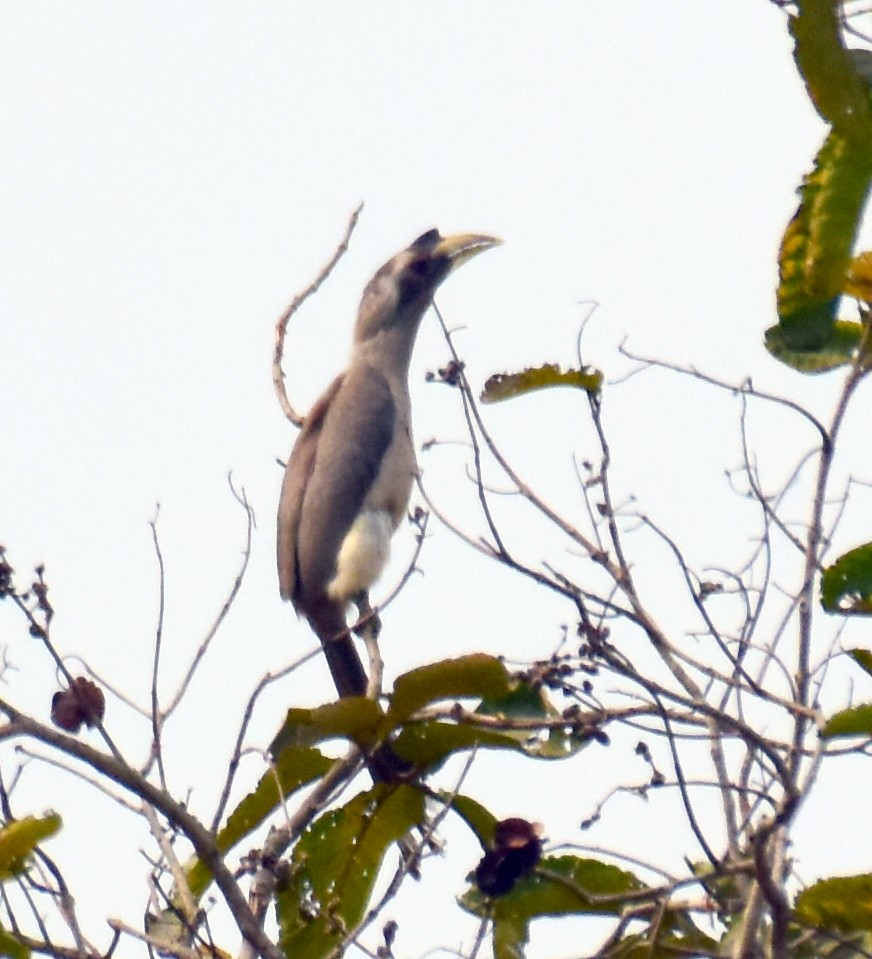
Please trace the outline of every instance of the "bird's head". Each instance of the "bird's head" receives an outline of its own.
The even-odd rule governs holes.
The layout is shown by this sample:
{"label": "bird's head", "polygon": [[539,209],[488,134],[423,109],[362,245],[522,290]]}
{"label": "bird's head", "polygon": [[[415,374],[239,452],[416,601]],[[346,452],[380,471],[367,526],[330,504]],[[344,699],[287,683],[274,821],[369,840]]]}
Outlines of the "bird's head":
{"label": "bird's head", "polygon": [[360,344],[381,334],[396,331],[401,339],[408,343],[410,349],[422,317],[431,303],[437,288],[457,267],[479,253],[498,245],[501,241],[491,236],[479,234],[460,234],[443,237],[435,228],[418,237],[414,242],[383,265],[368,284],[363,294],[355,330],[355,343]]}

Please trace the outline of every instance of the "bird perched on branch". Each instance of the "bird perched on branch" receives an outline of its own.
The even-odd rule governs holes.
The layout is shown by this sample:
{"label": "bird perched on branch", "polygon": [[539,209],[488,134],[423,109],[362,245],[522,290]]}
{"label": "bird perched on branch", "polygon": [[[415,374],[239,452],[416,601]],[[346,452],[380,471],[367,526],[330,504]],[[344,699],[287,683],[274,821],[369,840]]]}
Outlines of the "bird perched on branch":
{"label": "bird perched on branch", "polygon": [[491,236],[468,234],[443,237],[435,228],[425,233],[380,268],[365,289],[358,312],[349,364],[317,401],[305,419],[287,465],[278,509],[277,554],[281,596],[292,602],[298,614],[306,617],[322,644],[339,696],[365,695],[368,680],[349,633],[346,615],[351,602],[368,609],[368,591],[388,561],[391,537],[406,512],[417,467],[411,429],[408,369],[419,326],[438,286],[463,262],[500,242]]}

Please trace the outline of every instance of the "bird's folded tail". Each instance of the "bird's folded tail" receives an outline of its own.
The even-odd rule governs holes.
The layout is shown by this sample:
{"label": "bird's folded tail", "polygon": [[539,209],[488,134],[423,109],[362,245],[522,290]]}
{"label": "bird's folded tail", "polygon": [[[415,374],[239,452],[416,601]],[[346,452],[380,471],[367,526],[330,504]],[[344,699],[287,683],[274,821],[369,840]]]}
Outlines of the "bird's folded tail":
{"label": "bird's folded tail", "polygon": [[[339,603],[322,603],[315,610],[307,611],[307,617],[314,631],[322,643],[329,668],[339,696],[366,696],[368,681],[359,656],[349,632],[344,610]],[[375,779],[385,782],[392,782],[409,775],[412,767],[393,752],[389,746],[382,745],[367,757],[367,765]]]}
{"label": "bird's folded tail", "polygon": [[340,697],[355,696],[366,696],[368,680],[353,641],[349,633],[343,606],[334,602],[324,602],[307,612],[307,617],[314,631],[322,643],[329,668],[338,693]]}

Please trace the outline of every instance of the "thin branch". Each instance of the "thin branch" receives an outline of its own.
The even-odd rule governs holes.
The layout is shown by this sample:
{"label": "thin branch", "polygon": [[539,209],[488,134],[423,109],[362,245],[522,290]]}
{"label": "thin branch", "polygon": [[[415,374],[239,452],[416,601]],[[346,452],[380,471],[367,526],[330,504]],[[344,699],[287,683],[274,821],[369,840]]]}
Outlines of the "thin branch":
{"label": "thin branch", "polygon": [[0,740],[29,736],[81,760],[113,781],[155,807],[188,838],[198,856],[210,871],[230,910],[243,937],[250,940],[263,959],[282,959],[278,950],[266,936],[252,915],[247,902],[231,872],[227,867],[213,837],[206,828],[185,806],[151,783],[130,766],[75,739],[43,725],[15,708],[5,701],[0,700],[0,709],[9,716],[10,721],[0,728]]}
{"label": "thin branch", "polygon": [[233,484],[232,474],[228,474],[228,484],[232,494],[244,511],[246,518],[246,538],[240,566],[230,590],[220,610],[192,659],[187,671],[171,701],[162,714],[161,725],[165,724],[179,705],[190,685],[196,672],[235,601],[240,591],[250,561],[253,531],[255,523],[253,508],[248,503],[244,488],[237,491]]}
{"label": "thin branch", "polygon": [[133,803],[124,796],[112,791],[107,785],[96,778],[88,775],[82,770],[49,755],[44,755],[26,746],[19,746],[17,750],[20,754],[36,761],[55,768],[75,777],[130,812],[138,815],[140,811],[139,805]]}
{"label": "thin branch", "polygon": [[[846,414],[851,397],[869,370],[858,361],[847,377],[829,429],[829,442],[822,447],[808,530],[802,586],[799,592],[799,643],[796,678],[796,699],[802,705],[807,706],[810,680],[810,663],[814,601],[814,585],[819,562],[819,551],[822,539],[823,513],[829,476],[834,458],[835,444]],[[801,747],[807,725],[798,717],[795,724],[793,742],[794,752],[791,761],[792,771],[796,776],[801,756]],[[866,324],[859,355],[863,357],[871,326]]]}
{"label": "thin branch", "polygon": [[361,933],[373,923],[383,911],[387,904],[395,898],[405,878],[410,874],[416,875],[423,850],[430,847],[437,829],[452,809],[452,804],[469,772],[475,757],[475,753],[470,753],[450,795],[438,797],[443,805],[437,816],[422,831],[421,838],[414,848],[404,849],[400,863],[386,889],[376,904],[368,910],[359,923],[344,936],[342,941],[335,946],[324,959],[339,959],[349,944],[358,940]]}
{"label": "thin branch", "polygon": [[160,507],[158,503],[154,519],[149,523],[158,567],[158,613],[155,631],[152,672],[151,676],[150,719],[152,731],[152,740],[147,770],[154,761],[157,766],[159,780],[163,789],[167,790],[167,784],[161,748],[161,719],[158,690],[159,671],[165,613],[165,594],[166,588],[165,565],[157,531],[157,524]]}
{"label": "thin branch", "polygon": [[[460,387],[467,419],[469,433],[477,460],[476,476],[480,477],[480,456],[476,433],[481,436],[490,453],[524,498],[590,555],[595,557],[615,576],[619,575],[617,570],[613,570],[607,558],[599,556],[596,544],[581,533],[578,529],[549,506],[524,482],[508,462],[485,427],[462,363],[455,349],[451,335],[439,310],[434,303],[434,309],[453,359],[459,370],[457,381]],[[499,550],[505,552],[499,534],[480,485],[480,498],[488,526]]]}
{"label": "thin branch", "polygon": [[142,804],[142,813],[148,823],[150,831],[157,844],[173,878],[174,886],[180,899],[181,911],[180,917],[187,929],[193,932],[197,923],[198,908],[193,896],[184,870],[179,862],[167,832],[159,821],[154,809],[147,803]]}
{"label": "thin branch", "polygon": [[268,673],[261,678],[248,700],[243,715],[237,735],[232,755],[228,766],[228,770],[210,827],[211,832],[216,833],[223,818],[235,777],[241,760],[246,732],[253,716],[255,705],[261,694],[273,683],[282,679],[294,671],[304,662],[312,658],[320,652],[320,647],[299,660],[274,673]]}
{"label": "thin branch", "polygon": [[821,422],[812,414],[798,403],[779,395],[757,390],[749,378],[740,384],[730,383],[703,372],[693,367],[689,368],[656,358],[642,356],[631,352],[623,342],[618,349],[621,354],[631,360],[642,364],[644,368],[657,368],[681,374],[726,391],[734,395],[751,397],[787,408],[804,419],[814,427],[821,437],[822,446],[826,447],[830,441],[830,436]]}
{"label": "thin branch", "polygon": [[316,277],[301,293],[297,294],[276,322],[272,372],[272,379],[277,399],[284,415],[297,428],[301,427],[304,419],[293,407],[287,395],[284,373],[282,369],[286,333],[289,321],[307,299],[314,295],[333,270],[340,259],[346,252],[353,232],[363,208],[362,202],[350,216],[344,237],[329,260]]}
{"label": "thin branch", "polygon": [[15,937],[28,949],[33,953],[47,956],[51,959],[106,959],[108,952],[104,953],[92,946],[81,948],[77,946],[61,946],[47,939],[41,940],[16,931]]}
{"label": "thin branch", "polygon": [[[351,747],[344,758],[337,761],[320,780],[303,803],[282,825],[271,830],[257,858],[258,863],[250,889],[249,900],[249,912],[260,929],[264,924],[268,908],[276,886],[275,866],[288,848],[302,833],[319,813],[335,798],[337,793],[362,768],[363,756],[358,747]],[[253,941],[244,944],[239,954],[239,959],[253,959],[255,948]]]}
{"label": "thin branch", "polygon": [[[109,919],[108,924],[117,934],[123,934],[146,944],[150,952],[162,956],[169,956],[175,959],[204,959],[204,955],[208,956],[208,952],[186,947],[180,944],[170,944],[159,938],[149,936],[117,919]],[[217,951],[215,955],[222,955]]]}

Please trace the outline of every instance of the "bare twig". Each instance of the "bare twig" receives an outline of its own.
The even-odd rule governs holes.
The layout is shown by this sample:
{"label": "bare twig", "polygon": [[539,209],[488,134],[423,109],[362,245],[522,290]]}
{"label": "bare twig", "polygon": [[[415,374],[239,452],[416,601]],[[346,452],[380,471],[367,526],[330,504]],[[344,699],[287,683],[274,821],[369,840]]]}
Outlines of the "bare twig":
{"label": "bare twig", "polygon": [[162,788],[166,791],[167,785],[162,756],[161,735],[161,716],[158,691],[158,683],[165,611],[165,594],[166,586],[164,562],[157,531],[157,524],[160,507],[158,503],[155,517],[149,524],[151,529],[154,549],[158,567],[159,582],[158,587],[158,613],[155,633],[151,682],[151,703],[150,718],[152,730],[152,738],[150,754],[146,768],[147,770],[153,761],[157,765],[158,775]]}
{"label": "bare twig", "polygon": [[227,616],[240,591],[250,561],[253,531],[255,522],[253,509],[248,502],[244,489],[237,490],[233,484],[232,474],[228,474],[228,484],[232,494],[244,511],[246,518],[246,538],[242,553],[242,559],[234,581],[220,610],[193,657],[186,673],[168,706],[164,709],[161,719],[161,726],[165,723],[178,707],[190,685],[198,668]]}
{"label": "bare twig", "polygon": [[686,367],[656,358],[642,356],[633,353],[622,343],[619,348],[619,352],[630,360],[640,363],[643,368],[658,368],[690,377],[704,383],[711,385],[735,395],[743,395],[785,407],[810,423],[817,431],[821,437],[822,446],[826,446],[830,441],[830,437],[822,423],[799,403],[779,395],[757,390],[749,378],[739,384],[730,383],[691,367]]}
{"label": "bare twig", "polygon": [[261,678],[248,700],[242,718],[225,780],[210,827],[213,833],[217,831],[223,817],[237,771],[241,760],[246,733],[253,716],[255,706],[261,694],[273,683],[282,679],[298,668],[302,663],[312,658],[320,652],[320,646],[301,659],[287,666],[275,673],[269,673]]}
{"label": "bare twig", "polygon": [[142,804],[142,813],[148,823],[151,833],[157,844],[173,878],[174,886],[180,901],[182,912],[182,918],[186,928],[193,931],[196,927],[197,921],[198,908],[193,896],[184,870],[179,862],[167,831],[159,821],[154,809],[147,803]]}
{"label": "bare twig", "polygon": [[350,216],[344,237],[329,260],[316,277],[301,293],[297,294],[276,322],[272,372],[273,384],[279,404],[285,417],[298,428],[302,425],[304,417],[295,410],[289,400],[285,386],[285,378],[282,367],[286,333],[289,321],[306,300],[314,295],[333,270],[340,259],[347,250],[353,232],[357,223],[364,204],[360,204]]}

